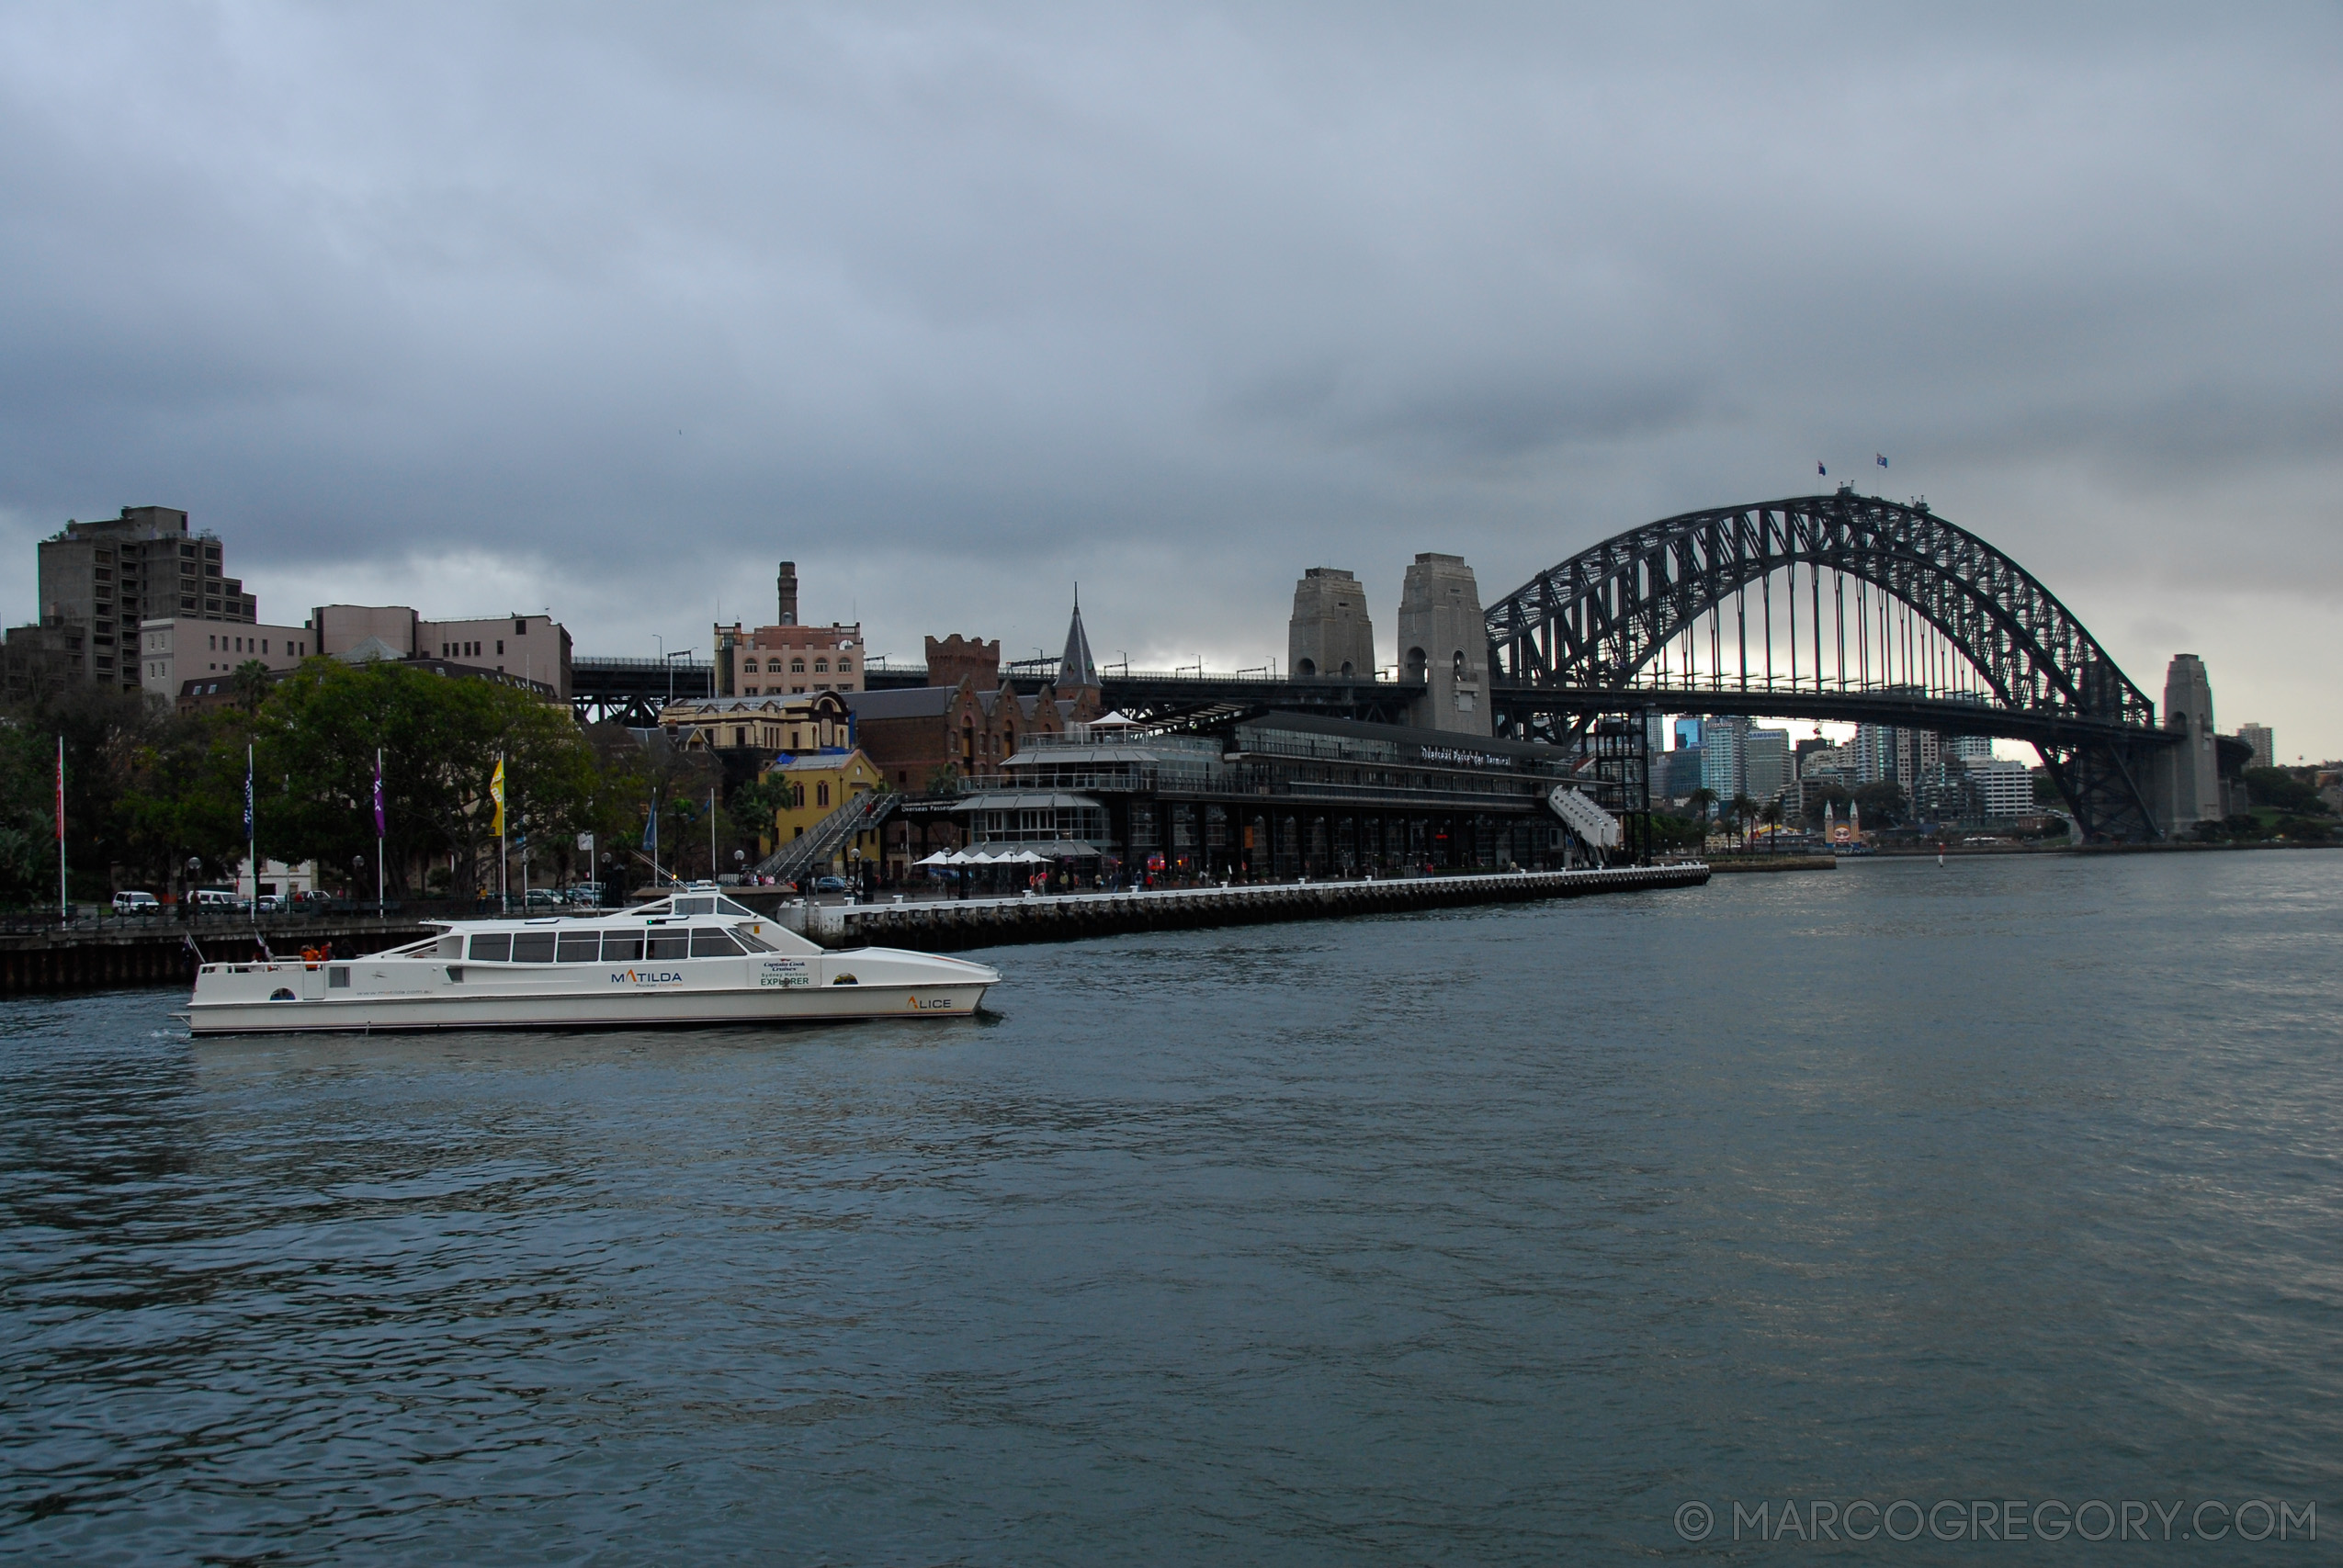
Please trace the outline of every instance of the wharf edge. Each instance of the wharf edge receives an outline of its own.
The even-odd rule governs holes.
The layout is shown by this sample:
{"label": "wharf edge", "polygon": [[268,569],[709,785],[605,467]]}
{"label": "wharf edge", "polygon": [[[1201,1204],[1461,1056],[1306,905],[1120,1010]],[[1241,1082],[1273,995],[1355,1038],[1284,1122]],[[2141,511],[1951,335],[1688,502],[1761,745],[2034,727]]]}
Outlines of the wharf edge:
{"label": "wharf edge", "polygon": [[1114,934],[1308,919],[1703,886],[1711,875],[1705,863],[1562,872],[1503,873],[1368,881],[1250,886],[874,905],[781,907],[775,919],[826,948],[867,944],[921,951],[941,951]]}

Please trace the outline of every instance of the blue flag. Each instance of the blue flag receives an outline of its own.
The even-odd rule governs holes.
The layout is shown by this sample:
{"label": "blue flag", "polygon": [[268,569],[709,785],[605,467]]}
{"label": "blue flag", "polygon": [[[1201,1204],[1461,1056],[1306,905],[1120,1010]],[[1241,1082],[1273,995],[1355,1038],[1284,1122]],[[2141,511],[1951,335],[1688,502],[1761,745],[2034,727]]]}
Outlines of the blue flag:
{"label": "blue flag", "polygon": [[1818,475],[1827,475],[1827,468],[1823,463],[1818,460],[1817,466],[1817,471]]}
{"label": "blue flag", "polygon": [[657,805],[655,795],[651,802],[651,807],[643,837],[642,846],[644,853],[655,855],[658,848]]}
{"label": "blue flag", "polygon": [[1875,453],[1875,459],[1877,466],[1886,468],[1889,465],[1888,459],[1883,455]]}

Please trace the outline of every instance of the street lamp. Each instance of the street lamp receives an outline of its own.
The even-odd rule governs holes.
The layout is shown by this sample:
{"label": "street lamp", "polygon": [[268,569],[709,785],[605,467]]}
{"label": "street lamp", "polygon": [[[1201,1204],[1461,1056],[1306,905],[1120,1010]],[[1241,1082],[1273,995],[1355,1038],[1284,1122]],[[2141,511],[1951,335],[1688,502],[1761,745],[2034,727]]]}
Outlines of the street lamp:
{"label": "street lamp", "polygon": [[189,856],[186,863],[187,874],[186,901],[182,915],[191,920],[195,915],[197,885],[199,879],[201,865],[200,857]]}

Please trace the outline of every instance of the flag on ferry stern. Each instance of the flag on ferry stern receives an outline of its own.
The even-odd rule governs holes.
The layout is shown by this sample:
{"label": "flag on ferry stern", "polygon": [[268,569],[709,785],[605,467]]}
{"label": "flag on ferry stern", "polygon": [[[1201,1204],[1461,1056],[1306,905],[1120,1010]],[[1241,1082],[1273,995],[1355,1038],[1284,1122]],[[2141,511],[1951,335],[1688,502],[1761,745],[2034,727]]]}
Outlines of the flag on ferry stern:
{"label": "flag on ferry stern", "polygon": [[386,827],[383,794],[383,782],[381,760],[379,754],[374,776],[372,799],[374,820],[379,840],[386,835]]}
{"label": "flag on ferry stern", "polygon": [[501,836],[504,830],[505,775],[504,760],[500,757],[492,776],[490,791],[495,807],[492,831]]}

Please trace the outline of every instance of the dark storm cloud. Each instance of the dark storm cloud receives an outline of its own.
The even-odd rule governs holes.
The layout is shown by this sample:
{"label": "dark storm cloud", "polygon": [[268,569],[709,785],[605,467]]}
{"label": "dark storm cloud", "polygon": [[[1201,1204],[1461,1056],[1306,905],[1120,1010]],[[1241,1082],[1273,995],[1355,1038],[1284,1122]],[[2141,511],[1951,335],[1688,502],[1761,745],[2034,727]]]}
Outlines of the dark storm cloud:
{"label": "dark storm cloud", "polygon": [[[1413,550],[1461,549],[1493,593],[1607,532],[1690,506],[1807,490],[1817,457],[1871,483],[1868,459],[2039,569],[2151,685],[2177,634],[2220,660],[2230,595],[2292,594],[2291,626],[2331,626],[2343,592],[2338,494],[2337,22],[2331,8],[1885,15],[1875,8],[1568,15],[1547,8],[306,7],[228,5],[0,12],[0,494],[27,615],[30,536],[127,502],[182,503],[223,533],[274,616],[325,595],[551,604],[599,651],[764,609],[774,558],[798,558],[817,614],[859,613],[899,652],[945,628],[1052,643],[1074,577],[1104,641],[1144,656],[1274,650],[1293,574],[1320,561],[1359,570],[1385,622]],[[2256,682],[2239,652],[2215,680],[2313,707],[2343,745],[2335,700]]]}

